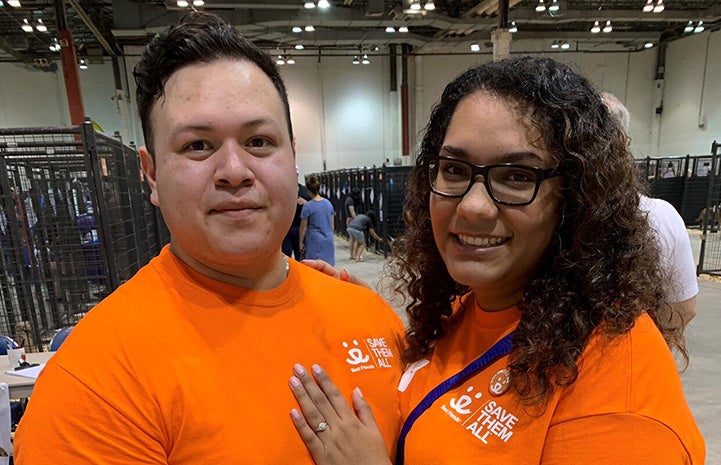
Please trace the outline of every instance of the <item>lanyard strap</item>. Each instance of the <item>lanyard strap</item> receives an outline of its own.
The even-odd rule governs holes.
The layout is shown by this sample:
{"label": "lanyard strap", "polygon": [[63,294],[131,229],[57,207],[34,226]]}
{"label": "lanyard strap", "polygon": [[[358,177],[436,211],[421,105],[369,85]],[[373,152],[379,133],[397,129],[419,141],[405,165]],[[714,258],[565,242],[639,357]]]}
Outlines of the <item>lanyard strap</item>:
{"label": "lanyard strap", "polygon": [[496,359],[509,353],[512,347],[512,340],[513,332],[511,332],[493,345],[490,349],[469,364],[461,371],[442,382],[426,395],[410,414],[405,421],[401,430],[397,444],[395,465],[403,465],[404,461],[404,450],[406,437],[414,423],[438,398],[460,383],[471,374],[482,370]]}

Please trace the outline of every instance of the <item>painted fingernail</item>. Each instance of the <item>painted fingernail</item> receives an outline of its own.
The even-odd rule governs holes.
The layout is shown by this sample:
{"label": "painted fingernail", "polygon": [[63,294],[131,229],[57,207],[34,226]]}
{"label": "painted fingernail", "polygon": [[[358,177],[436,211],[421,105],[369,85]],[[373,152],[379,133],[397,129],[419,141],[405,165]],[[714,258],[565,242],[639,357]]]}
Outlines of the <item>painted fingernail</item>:
{"label": "painted fingernail", "polygon": [[362,399],[364,398],[363,394],[359,387],[355,387],[354,392],[354,394],[358,397]]}
{"label": "painted fingernail", "polygon": [[312,370],[314,374],[314,375],[318,375],[322,373],[323,373],[323,369],[317,364],[313,364],[315,365],[312,365]]}
{"label": "painted fingernail", "polygon": [[294,420],[300,420],[302,417],[300,413],[296,409],[292,409],[290,412],[291,416]]}
{"label": "painted fingernail", "polygon": [[295,377],[291,377],[289,383],[292,389],[293,388],[299,388],[303,385],[302,384],[299,379]]}
{"label": "painted fingernail", "polygon": [[294,367],[294,371],[297,376],[301,376],[307,374],[306,370],[305,369],[302,365],[298,364],[295,364]]}
{"label": "painted fingernail", "polygon": [[342,269],[340,273],[340,277],[342,281],[349,281],[350,279],[349,273],[346,269]]}

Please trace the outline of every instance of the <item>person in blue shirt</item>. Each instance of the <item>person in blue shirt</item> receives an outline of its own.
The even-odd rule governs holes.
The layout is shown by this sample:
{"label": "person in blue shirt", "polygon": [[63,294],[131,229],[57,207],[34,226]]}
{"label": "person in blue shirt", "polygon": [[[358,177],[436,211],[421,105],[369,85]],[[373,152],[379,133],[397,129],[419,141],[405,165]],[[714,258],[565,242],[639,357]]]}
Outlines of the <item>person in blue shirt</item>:
{"label": "person in blue shirt", "polygon": [[311,176],[306,181],[306,187],[311,198],[302,208],[301,215],[300,232],[299,232],[301,252],[305,259],[321,259],[331,264],[335,264],[334,249],[334,220],[335,212],[331,202],[320,195],[320,180],[315,176]]}

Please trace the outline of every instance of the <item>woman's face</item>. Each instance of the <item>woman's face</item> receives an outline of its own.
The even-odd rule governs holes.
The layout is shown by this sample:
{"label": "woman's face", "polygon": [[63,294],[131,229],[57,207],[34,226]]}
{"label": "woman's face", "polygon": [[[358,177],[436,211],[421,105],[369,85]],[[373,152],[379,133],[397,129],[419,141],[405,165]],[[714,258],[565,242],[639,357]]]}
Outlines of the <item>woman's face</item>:
{"label": "woman's face", "polygon": [[[548,179],[542,182],[535,200],[527,206],[511,206],[496,204],[488,193],[480,176],[463,198],[449,198],[430,193],[430,211],[435,242],[451,276],[459,283],[473,288],[479,305],[487,311],[501,310],[514,305],[519,301],[526,286],[536,273],[556,229],[559,219],[560,202],[558,177]],[[480,91],[467,96],[459,103],[449,125],[439,155],[457,158],[479,165],[502,163],[512,163],[547,169],[554,167],[550,153],[532,144],[540,139],[538,132],[527,117],[517,111],[512,103]]]}

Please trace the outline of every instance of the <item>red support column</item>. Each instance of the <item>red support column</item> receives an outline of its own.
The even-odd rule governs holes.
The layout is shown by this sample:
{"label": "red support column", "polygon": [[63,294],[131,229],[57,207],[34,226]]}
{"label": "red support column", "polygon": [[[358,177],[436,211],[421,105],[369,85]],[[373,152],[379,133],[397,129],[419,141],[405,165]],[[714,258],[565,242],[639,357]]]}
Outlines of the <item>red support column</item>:
{"label": "red support column", "polygon": [[84,108],[79,80],[77,58],[75,51],[72,31],[60,30],[58,33],[58,40],[61,45],[61,54],[62,66],[72,126],[76,126],[82,124],[85,118]]}

